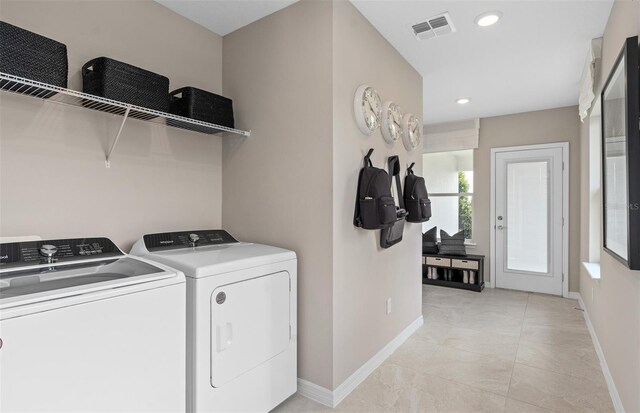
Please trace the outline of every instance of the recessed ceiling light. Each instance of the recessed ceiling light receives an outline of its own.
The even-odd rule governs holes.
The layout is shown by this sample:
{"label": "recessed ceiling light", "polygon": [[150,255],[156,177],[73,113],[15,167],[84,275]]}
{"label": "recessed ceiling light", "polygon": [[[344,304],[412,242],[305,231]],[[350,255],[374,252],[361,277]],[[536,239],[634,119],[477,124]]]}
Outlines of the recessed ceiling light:
{"label": "recessed ceiling light", "polygon": [[458,98],[456,102],[461,105],[464,105],[469,103],[470,102],[470,98],[460,98],[459,100]]}
{"label": "recessed ceiling light", "polygon": [[476,17],[475,22],[478,26],[485,27],[490,26],[498,22],[502,16],[502,13],[498,11],[491,11],[482,14]]}

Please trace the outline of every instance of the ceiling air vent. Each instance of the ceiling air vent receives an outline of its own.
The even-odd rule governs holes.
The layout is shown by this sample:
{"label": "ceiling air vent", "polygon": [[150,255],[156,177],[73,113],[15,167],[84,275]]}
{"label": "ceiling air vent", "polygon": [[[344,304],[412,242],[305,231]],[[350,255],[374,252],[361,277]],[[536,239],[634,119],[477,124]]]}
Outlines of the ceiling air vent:
{"label": "ceiling air vent", "polygon": [[456,31],[448,12],[429,18],[425,21],[411,26],[415,35],[419,40],[423,40],[438,36],[445,35]]}

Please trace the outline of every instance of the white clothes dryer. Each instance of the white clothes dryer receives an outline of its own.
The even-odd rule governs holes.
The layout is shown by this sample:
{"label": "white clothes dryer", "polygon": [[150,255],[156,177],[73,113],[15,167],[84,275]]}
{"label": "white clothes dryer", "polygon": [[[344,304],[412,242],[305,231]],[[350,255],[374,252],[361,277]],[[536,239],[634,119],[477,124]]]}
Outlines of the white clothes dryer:
{"label": "white clothes dryer", "polygon": [[187,284],[187,412],[268,412],[297,391],[297,255],[292,251],[265,245],[239,242],[224,230],[198,230],[182,232],[150,234],[137,241],[130,253],[173,267],[185,273]]}

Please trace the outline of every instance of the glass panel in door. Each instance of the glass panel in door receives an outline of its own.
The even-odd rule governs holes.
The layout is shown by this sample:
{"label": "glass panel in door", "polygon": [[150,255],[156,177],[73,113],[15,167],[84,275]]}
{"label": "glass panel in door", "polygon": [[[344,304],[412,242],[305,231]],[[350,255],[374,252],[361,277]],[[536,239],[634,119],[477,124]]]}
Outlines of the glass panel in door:
{"label": "glass panel in door", "polygon": [[549,274],[549,208],[550,204],[549,187],[549,161],[536,161],[534,162],[511,162],[507,164],[506,246],[506,265],[508,270]]}

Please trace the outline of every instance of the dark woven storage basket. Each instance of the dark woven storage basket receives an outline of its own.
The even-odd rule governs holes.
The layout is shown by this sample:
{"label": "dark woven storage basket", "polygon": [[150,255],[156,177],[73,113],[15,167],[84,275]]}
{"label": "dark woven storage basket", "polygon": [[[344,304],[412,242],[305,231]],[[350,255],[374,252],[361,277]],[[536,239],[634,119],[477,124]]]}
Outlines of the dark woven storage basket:
{"label": "dark woven storage basket", "polygon": [[[119,61],[104,57],[99,57],[88,62],[82,67],[83,83],[83,91],[86,93],[129,104],[168,113],[169,105],[168,93],[169,89],[169,78]],[[146,119],[150,119],[157,116],[131,111],[130,116]]]}
{"label": "dark woven storage basket", "polygon": [[[234,122],[232,100],[222,96],[193,87],[185,87],[176,90],[170,93],[170,111],[172,114],[232,128],[234,128]],[[191,125],[188,129],[195,129]],[[173,126],[183,127],[178,124]]]}
{"label": "dark woven storage basket", "polygon": [[[64,88],[67,88],[68,63],[66,46],[59,42],[7,23],[0,20],[0,72]],[[16,82],[1,80],[0,88],[4,89],[19,90],[20,92],[45,98],[52,97],[56,93],[32,87],[24,87]]]}

